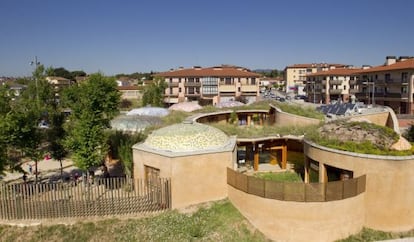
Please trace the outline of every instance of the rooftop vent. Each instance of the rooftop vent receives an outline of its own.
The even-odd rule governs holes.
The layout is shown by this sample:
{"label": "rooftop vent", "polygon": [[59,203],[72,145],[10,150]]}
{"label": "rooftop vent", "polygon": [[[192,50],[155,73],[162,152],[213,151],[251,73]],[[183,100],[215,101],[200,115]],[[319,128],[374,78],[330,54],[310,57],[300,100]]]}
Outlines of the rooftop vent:
{"label": "rooftop vent", "polygon": [[386,57],[386,61],[385,65],[391,65],[397,62],[395,61],[397,60],[395,56],[388,56]]}

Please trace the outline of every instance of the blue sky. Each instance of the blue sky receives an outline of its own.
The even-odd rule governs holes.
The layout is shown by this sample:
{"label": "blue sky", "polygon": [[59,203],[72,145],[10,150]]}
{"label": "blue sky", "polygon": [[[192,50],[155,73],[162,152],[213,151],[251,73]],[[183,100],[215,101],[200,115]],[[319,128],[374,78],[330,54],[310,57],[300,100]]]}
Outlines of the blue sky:
{"label": "blue sky", "polygon": [[359,66],[364,64],[375,65],[383,64],[387,55],[414,55],[414,19],[412,13],[414,6],[414,0],[369,0],[325,1],[219,0],[147,0],[136,1],[62,0],[1,0],[0,5],[0,76],[29,76],[34,69],[28,64],[36,56],[44,66],[63,67],[69,70],[83,70],[88,73],[100,71],[108,75],[124,73],[155,71],[163,71],[181,66],[190,67],[195,65],[208,66],[223,64],[231,64],[243,66],[252,69],[263,68],[282,69],[288,64],[322,62],[349,64]]}

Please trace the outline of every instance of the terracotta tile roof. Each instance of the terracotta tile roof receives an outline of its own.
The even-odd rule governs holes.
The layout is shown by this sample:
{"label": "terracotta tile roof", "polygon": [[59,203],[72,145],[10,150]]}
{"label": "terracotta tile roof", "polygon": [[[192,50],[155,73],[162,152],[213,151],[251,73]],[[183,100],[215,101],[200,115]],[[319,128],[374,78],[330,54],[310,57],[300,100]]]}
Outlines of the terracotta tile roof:
{"label": "terracotta tile roof", "polygon": [[158,72],[157,76],[166,77],[261,77],[261,75],[247,70],[249,69],[232,66],[225,65],[223,66],[211,67],[205,68],[197,67],[185,69],[181,69],[159,73]]}
{"label": "terracotta tile roof", "polygon": [[397,70],[414,69],[414,58],[410,58],[406,60],[397,61],[396,63],[388,65],[383,65],[374,67],[367,69],[362,70],[358,73],[368,73],[375,72],[390,71]]}
{"label": "terracotta tile roof", "polygon": [[334,68],[336,69],[332,69],[325,71],[321,71],[314,73],[306,75],[309,76],[331,76],[329,75],[344,76],[356,75],[363,69],[359,68]]}
{"label": "terracotta tile roof", "polygon": [[326,67],[333,66],[337,68],[342,68],[348,66],[344,64],[340,64],[324,63],[309,63],[307,64],[294,64],[286,67],[285,69],[288,68],[309,68]]}

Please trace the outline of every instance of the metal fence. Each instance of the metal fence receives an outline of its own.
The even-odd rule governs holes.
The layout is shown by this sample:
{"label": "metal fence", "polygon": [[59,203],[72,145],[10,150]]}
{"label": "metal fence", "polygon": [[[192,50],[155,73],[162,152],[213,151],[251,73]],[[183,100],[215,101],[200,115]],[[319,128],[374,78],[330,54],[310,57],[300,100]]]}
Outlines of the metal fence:
{"label": "metal fence", "polygon": [[266,198],[285,201],[308,202],[319,202],[339,200],[356,196],[361,193],[365,192],[366,179],[366,175],[351,179],[342,181],[337,181],[325,183],[276,182],[255,177],[241,173],[229,168],[227,170],[227,183],[237,189],[250,194]]}
{"label": "metal fence", "polygon": [[148,213],[171,209],[171,183],[169,178],[162,178],[149,181],[144,180],[120,178],[107,178],[86,182],[81,181],[76,182],[33,184],[0,184],[0,219],[8,220],[23,219],[41,219],[73,217],[86,217],[129,214],[135,214]]}

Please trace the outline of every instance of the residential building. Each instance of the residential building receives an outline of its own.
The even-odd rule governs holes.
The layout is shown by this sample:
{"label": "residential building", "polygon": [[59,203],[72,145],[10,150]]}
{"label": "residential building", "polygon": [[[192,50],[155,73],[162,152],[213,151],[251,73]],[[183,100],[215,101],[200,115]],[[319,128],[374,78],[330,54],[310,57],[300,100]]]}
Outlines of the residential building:
{"label": "residential building", "polygon": [[324,71],[333,68],[343,68],[348,65],[339,64],[317,63],[311,64],[296,64],[288,66],[284,69],[284,77],[286,84],[286,93],[293,93],[297,95],[305,95],[306,93],[304,89],[305,88],[306,76],[313,73],[320,71]]}
{"label": "residential building", "polygon": [[253,102],[257,100],[259,96],[259,81],[260,75],[245,68],[229,65],[218,66],[205,68],[198,66],[186,69],[182,67],[176,70],[170,70],[156,75],[164,78],[168,86],[165,91],[165,95],[164,102],[169,105],[176,103],[187,101],[203,100],[203,101],[214,104],[225,101],[234,100],[241,98],[246,99],[247,102]]}
{"label": "residential building", "polygon": [[333,68],[325,71],[321,71],[307,75],[306,85],[306,89],[307,97],[308,102],[329,104],[329,103],[337,101],[340,102],[351,102],[350,97],[358,91],[357,87],[357,83],[358,71],[363,70],[359,68],[347,68]]}
{"label": "residential building", "polygon": [[360,91],[357,95],[358,100],[371,104],[378,104],[391,107],[396,114],[414,114],[413,96],[414,92],[414,57],[402,56],[398,58],[394,56],[387,56],[385,64],[383,65],[365,69],[359,72],[359,87]]}
{"label": "residential building", "polygon": [[126,99],[130,100],[137,99],[141,99],[142,97],[142,91],[141,93],[142,87],[138,86],[118,86],[117,88],[121,93],[121,99]]}
{"label": "residential building", "polygon": [[263,77],[265,78],[261,78],[259,84],[261,88],[265,87],[266,88],[272,87],[276,87],[277,89],[281,91],[285,91],[286,86],[285,81],[283,78],[284,77]]}
{"label": "residential building", "polygon": [[62,77],[50,76],[49,76],[45,78],[54,88],[57,93],[63,88],[67,87],[71,85],[71,80]]}

